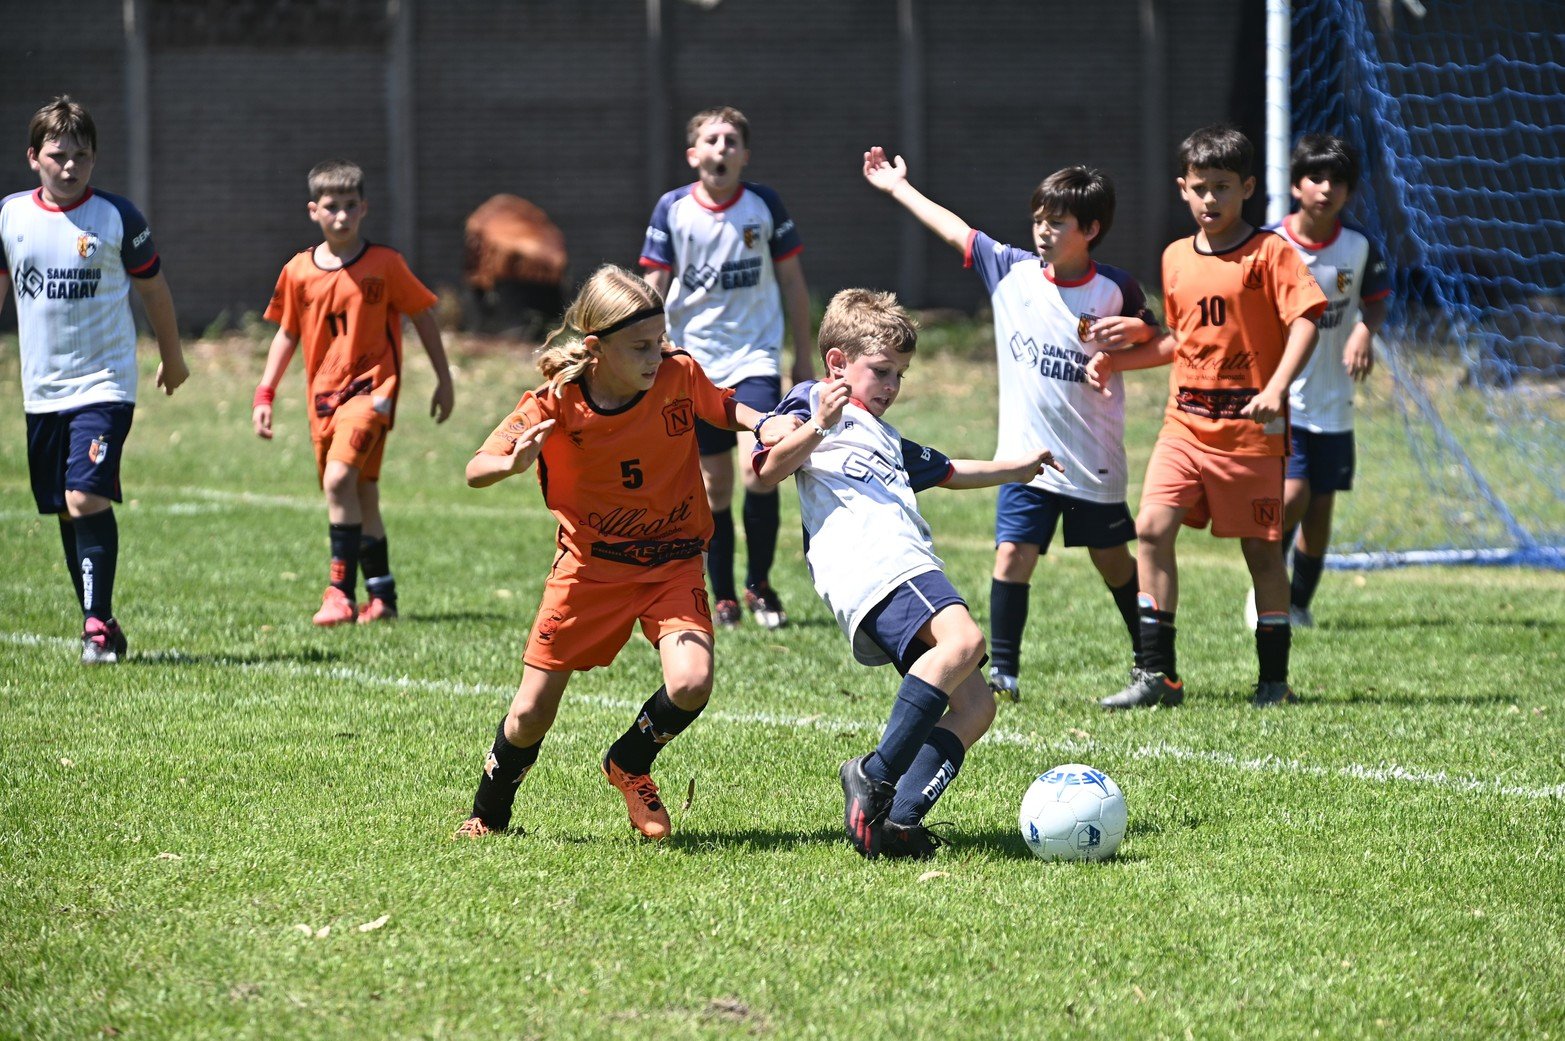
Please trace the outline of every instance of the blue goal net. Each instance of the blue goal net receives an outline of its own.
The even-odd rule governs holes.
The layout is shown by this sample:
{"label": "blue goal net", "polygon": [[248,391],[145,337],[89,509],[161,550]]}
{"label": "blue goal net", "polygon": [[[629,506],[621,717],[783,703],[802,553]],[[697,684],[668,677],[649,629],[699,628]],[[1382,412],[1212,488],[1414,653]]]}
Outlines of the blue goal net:
{"label": "blue goal net", "polygon": [[1353,491],[1338,498],[1330,566],[1373,567],[1417,563],[1492,563],[1565,569],[1565,110],[1565,3],[1554,0],[1294,0],[1292,18],[1292,139],[1312,130],[1338,134],[1359,150],[1364,172],[1347,216],[1377,239],[1393,270],[1395,300],[1377,345],[1377,368],[1360,394],[1356,418],[1358,474]]}

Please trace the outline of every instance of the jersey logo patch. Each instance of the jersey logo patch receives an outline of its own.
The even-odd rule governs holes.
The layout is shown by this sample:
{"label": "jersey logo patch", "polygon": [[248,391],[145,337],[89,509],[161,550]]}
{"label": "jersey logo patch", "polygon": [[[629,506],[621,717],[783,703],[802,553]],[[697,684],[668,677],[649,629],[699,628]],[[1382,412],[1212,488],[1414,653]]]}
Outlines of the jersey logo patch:
{"label": "jersey logo patch", "polygon": [[1336,281],[1337,291],[1340,293],[1346,292],[1352,283],[1352,272],[1339,270],[1336,276]]}
{"label": "jersey logo patch", "polygon": [[673,401],[663,408],[662,413],[665,420],[666,432],[669,437],[679,437],[689,434],[693,429],[694,424],[693,401],[688,398],[681,398]]}
{"label": "jersey logo patch", "polygon": [[34,298],[44,291],[45,283],[45,278],[39,270],[30,263],[15,274],[15,284],[17,292],[23,296]]}
{"label": "jersey logo patch", "polygon": [[1079,339],[1084,343],[1091,342],[1093,337],[1091,331],[1091,325],[1098,320],[1100,316],[1084,312],[1078,316],[1078,325],[1077,329]]}
{"label": "jersey logo patch", "polygon": [[94,465],[100,465],[108,458],[110,447],[106,438],[100,436],[92,440],[89,445],[87,454],[90,462]]}
{"label": "jersey logo patch", "polygon": [[743,238],[744,244],[747,249],[753,248],[760,237],[761,227],[760,223],[758,222],[747,223],[743,228]]}
{"label": "jersey logo patch", "polygon": [[1280,500],[1273,498],[1252,500],[1253,515],[1256,523],[1261,525],[1270,526],[1277,524],[1280,516],[1281,506]]}
{"label": "jersey logo patch", "polygon": [[548,615],[540,620],[537,627],[536,638],[540,643],[551,643],[564,619],[557,611],[551,610]]}
{"label": "jersey logo patch", "polygon": [[367,304],[374,305],[380,304],[384,298],[385,288],[385,282],[383,278],[377,276],[365,278],[360,285],[364,300]]}
{"label": "jersey logo patch", "polygon": [[1244,287],[1248,289],[1260,289],[1264,286],[1265,278],[1265,271],[1256,254],[1251,254],[1244,257],[1242,262],[1243,280]]}
{"label": "jersey logo patch", "polygon": [[100,243],[99,239],[93,232],[85,231],[77,236],[76,247],[79,256],[83,259],[91,258],[98,250]]}
{"label": "jersey logo patch", "polygon": [[693,292],[699,289],[712,287],[718,279],[718,271],[710,265],[704,264],[698,268],[693,265],[687,267],[681,279],[686,288]]}

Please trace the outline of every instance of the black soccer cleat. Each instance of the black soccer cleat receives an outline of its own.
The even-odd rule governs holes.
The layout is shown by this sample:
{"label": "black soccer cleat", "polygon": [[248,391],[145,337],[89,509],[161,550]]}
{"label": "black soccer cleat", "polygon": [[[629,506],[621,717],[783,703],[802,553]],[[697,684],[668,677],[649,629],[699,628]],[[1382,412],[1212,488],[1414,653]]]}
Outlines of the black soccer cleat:
{"label": "black soccer cleat", "polygon": [[903,825],[886,819],[881,826],[880,855],[885,858],[925,860],[933,857],[937,849],[946,844],[945,840],[922,824]]}
{"label": "black soccer cleat", "polygon": [[868,860],[880,856],[881,838],[881,826],[888,814],[896,793],[896,787],[890,783],[871,780],[864,771],[862,764],[867,755],[844,761],[839,772],[845,800],[845,833],[856,850]]}
{"label": "black soccer cleat", "polygon": [[1296,703],[1296,697],[1287,683],[1283,681],[1262,681],[1257,683],[1251,705],[1256,708],[1268,708]]}

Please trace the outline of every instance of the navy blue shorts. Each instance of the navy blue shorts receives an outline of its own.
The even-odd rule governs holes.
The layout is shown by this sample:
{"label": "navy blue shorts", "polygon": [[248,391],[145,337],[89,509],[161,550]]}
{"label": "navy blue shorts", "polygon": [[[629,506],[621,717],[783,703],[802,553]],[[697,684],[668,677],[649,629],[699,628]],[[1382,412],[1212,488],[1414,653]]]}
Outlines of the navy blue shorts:
{"label": "navy blue shorts", "polygon": [[[746,378],[734,386],[735,400],[764,414],[773,410],[781,399],[781,380],[779,376]],[[696,434],[699,452],[703,456],[719,454],[735,449],[737,443],[737,432],[711,426],[703,421],[697,420]]]}
{"label": "navy blue shorts", "polygon": [[93,404],[59,412],[26,415],[30,478],[37,509],[42,514],[58,514],[66,511],[66,490],[79,491],[101,496],[116,502],[121,502],[120,469],[123,448],[132,424],[134,404],[126,401]]}
{"label": "navy blue shorts", "polygon": [[1325,494],[1351,490],[1356,464],[1355,439],[1352,431],[1337,433],[1315,433],[1294,426],[1291,432],[1291,453],[1287,460],[1286,475],[1287,480],[1307,480],[1312,494]]}
{"label": "navy blue shorts", "polygon": [[1064,546],[1071,547],[1108,548],[1125,544],[1135,537],[1135,525],[1126,503],[1097,503],[1073,498],[1025,484],[1005,484],[1000,488],[996,509],[996,545],[1005,542],[1039,545],[1041,552],[1046,552],[1062,516],[1064,529]]}
{"label": "navy blue shorts", "polygon": [[919,575],[899,585],[866,614],[859,627],[858,634],[869,639],[889,656],[900,674],[906,675],[911,667],[929,648],[917,635],[924,625],[942,609],[953,604],[967,605],[945,575],[939,571],[931,571]]}

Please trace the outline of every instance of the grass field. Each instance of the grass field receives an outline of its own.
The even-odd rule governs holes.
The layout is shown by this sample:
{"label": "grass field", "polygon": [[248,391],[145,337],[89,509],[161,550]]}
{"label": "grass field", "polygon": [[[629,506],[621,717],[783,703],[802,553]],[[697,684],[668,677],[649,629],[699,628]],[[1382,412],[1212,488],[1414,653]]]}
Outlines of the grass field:
{"label": "grass field", "polygon": [[[531,477],[475,492],[462,483],[464,459],[535,377],[519,356],[460,355],[455,418],[438,428],[423,413],[433,383],[416,349],[382,493],[405,616],[394,627],[317,631],[308,623],[324,583],[326,535],[295,370],[283,384],[276,443],[259,443],[247,424],[260,349],[234,339],[194,349],[193,380],[170,400],[145,383],[126,463],[117,608],[133,643],[129,664],[90,671],[76,665],[78,623],[52,519],[35,517],[28,488],[13,342],[0,357],[0,977],[0,1038],[885,1038],[1214,1037],[1557,1038],[1565,1034],[1565,694],[1561,685],[1565,606],[1559,575],[1480,568],[1326,575],[1312,630],[1295,636],[1292,673],[1303,704],[1262,714],[1247,707],[1255,651],[1239,615],[1247,577],[1236,546],[1190,530],[1181,539],[1180,661],[1191,697],[1180,710],[1103,716],[1092,700],[1119,687],[1129,661],[1118,616],[1081,550],[1050,553],[1034,581],[1020,705],[1008,705],[937,810],[953,841],[932,863],[863,862],[842,841],[837,763],[875,743],[895,686],[894,672],[860,668],[807,582],[789,486],[777,583],[795,620],[787,631],[722,634],[712,707],[657,763],[677,833],[661,847],[637,842],[595,762],[658,680],[655,653],[635,641],[612,668],[579,675],[517,805],[527,835],[453,844],[488,742],[519,675],[519,657],[550,554],[553,527]],[[1042,865],[1016,834],[1016,805],[1035,772],[1072,760],[1103,768],[1126,790],[1131,823],[1119,857],[1102,865]],[[992,367],[954,355],[921,357],[892,421],[952,454],[987,455],[993,443]],[[982,622],[986,616],[993,492],[932,492],[921,497],[951,574]],[[1138,480],[1161,410],[1164,375],[1153,372],[1130,387],[1132,474]]]}

